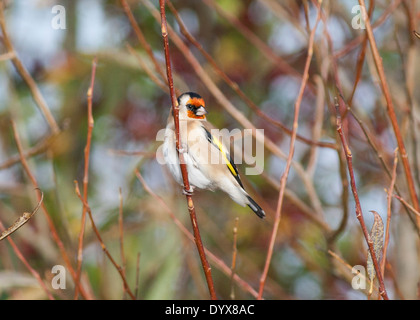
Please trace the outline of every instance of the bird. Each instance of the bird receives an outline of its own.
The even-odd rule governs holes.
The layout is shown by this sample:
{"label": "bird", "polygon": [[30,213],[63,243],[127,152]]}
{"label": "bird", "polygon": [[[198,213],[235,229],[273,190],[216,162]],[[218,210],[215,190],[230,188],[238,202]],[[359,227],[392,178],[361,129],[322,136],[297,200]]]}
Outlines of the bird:
{"label": "bird", "polygon": [[243,207],[247,206],[260,218],[265,218],[265,211],[250,196],[246,191],[241,180],[238,170],[230,155],[225,143],[212,133],[212,129],[217,129],[205,118],[208,112],[203,99],[199,94],[192,92],[184,92],[177,99],[179,110],[179,126],[180,146],[177,151],[173,111],[169,113],[162,149],[164,160],[170,172],[176,181],[181,185],[183,185],[182,173],[181,172],[178,152],[183,154],[184,162],[186,165],[190,186],[190,190],[183,190],[184,194],[192,194],[195,188],[214,191],[220,189],[230,196],[231,199]]}

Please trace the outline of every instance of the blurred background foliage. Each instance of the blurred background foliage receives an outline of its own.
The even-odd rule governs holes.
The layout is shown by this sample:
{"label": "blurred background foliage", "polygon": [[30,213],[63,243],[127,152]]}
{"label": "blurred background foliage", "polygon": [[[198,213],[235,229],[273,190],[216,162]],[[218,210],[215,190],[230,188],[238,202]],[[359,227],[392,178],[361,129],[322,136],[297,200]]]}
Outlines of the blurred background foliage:
{"label": "blurred background foliage", "polygon": [[[115,260],[122,264],[118,219],[120,207],[119,189],[122,195],[124,263],[127,281],[132,291],[136,286],[139,299],[205,299],[209,297],[195,246],[178,228],[162,204],[147,191],[134,175],[137,167],[149,187],[162,198],[180,221],[191,231],[185,198],[166,170],[156,160],[154,154],[162,142],[156,139],[158,131],[165,127],[170,105],[169,93],[161,89],[142,66],[141,61],[159,78],[148,53],[140,44],[120,2],[116,0],[6,0],[5,20],[9,35],[19,58],[33,77],[62,132],[49,141],[50,129],[25,83],[9,60],[0,61],[0,219],[6,227],[37,204],[36,192],[18,160],[12,165],[3,165],[18,154],[10,120],[15,122],[25,151],[47,141],[45,149],[28,158],[28,163],[44,194],[44,202],[73,265],[77,265],[77,247],[83,207],[75,192],[74,179],[82,186],[87,126],[87,97],[93,58],[98,58],[93,97],[94,124],[89,171],[89,204],[103,240]],[[366,245],[355,216],[352,195],[345,201],[339,154],[334,148],[317,147],[297,140],[294,161],[302,167],[314,191],[311,195],[294,166],[290,173],[280,226],[264,294],[265,299],[366,299],[365,292],[351,288],[352,273],[348,266],[366,265]],[[223,70],[264,113],[292,129],[294,106],[301,80],[267,56],[267,52],[281,59],[298,74],[302,74],[307,51],[308,36],[307,25],[314,26],[317,10],[310,1],[275,0],[173,0],[173,4],[190,32]],[[230,268],[232,258],[234,218],[238,217],[236,274],[257,291],[266,256],[278,197],[278,183],[285,167],[285,160],[265,149],[263,175],[244,176],[245,165],[239,165],[245,184],[268,214],[266,220],[260,220],[247,208],[242,208],[221,192],[198,191],[194,198],[204,245]],[[324,0],[322,6],[326,16],[317,29],[309,82],[315,90],[306,89],[300,114],[298,134],[337,146],[334,109],[335,83],[331,73],[332,56],[336,61],[345,99],[350,97],[355,79],[361,43],[341,54],[355,38],[364,36],[364,29],[352,29],[354,0]],[[406,88],[418,69],[413,59],[419,50],[408,23],[419,19],[420,1],[376,0],[372,18],[373,22],[386,15],[375,33],[414,172],[418,166],[414,139],[419,125],[415,90],[411,110]],[[419,277],[418,234],[399,203],[394,201],[386,278],[387,289],[391,298],[416,298]],[[377,210],[386,221],[387,205],[385,188],[389,188],[389,180],[356,121],[349,113],[346,119],[346,131],[353,154],[358,189],[368,227],[372,225],[373,217],[367,210]],[[55,299],[74,298],[74,282],[67,271],[65,291],[51,289],[52,266],[65,264],[41,209],[24,227],[11,236],[31,267],[38,272]],[[391,166],[396,143],[387,115],[369,47],[352,105],[374,139],[387,164]],[[83,255],[82,284],[94,299],[128,299],[118,273],[103,251],[87,220]],[[47,299],[46,294],[5,239],[0,245],[0,297],[4,299]],[[244,128],[211,93],[180,50],[171,41],[170,46],[176,89],[201,93],[210,112],[208,119],[219,128]],[[173,14],[167,9],[168,21],[210,77],[231,103],[287,155],[291,138],[285,132],[257,115],[217,74],[214,68],[181,33]],[[142,0],[127,1],[144,36],[160,66],[164,69],[163,47],[160,26]],[[253,295],[231,280],[210,258],[217,297],[229,299],[233,290],[235,299],[253,299]],[[54,5],[63,5],[66,11],[66,30],[54,29],[51,24]],[[258,47],[222,14],[226,13],[237,20],[269,48]],[[397,180],[404,198],[409,199],[404,176],[398,167]],[[327,236],[341,225],[342,229],[331,242]],[[8,52],[1,37],[0,54]],[[329,254],[328,249],[342,258],[341,262]],[[327,42],[326,31],[332,39]],[[157,9],[158,0],[152,2]]]}

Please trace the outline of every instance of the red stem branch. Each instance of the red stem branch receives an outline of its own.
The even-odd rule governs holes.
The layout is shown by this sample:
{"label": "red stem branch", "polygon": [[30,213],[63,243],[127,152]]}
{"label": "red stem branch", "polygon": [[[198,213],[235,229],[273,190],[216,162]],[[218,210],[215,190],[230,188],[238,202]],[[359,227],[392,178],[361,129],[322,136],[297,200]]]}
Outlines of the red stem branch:
{"label": "red stem branch", "polygon": [[350,183],[356,206],[356,216],[360,224],[370,252],[373,262],[376,274],[379,284],[379,291],[384,300],[389,300],[386,290],[383,279],[382,273],[374,249],[373,242],[370,237],[367,229],[365,223],[361,206],[357,190],[356,185],[353,168],[352,158],[352,154],[350,149],[345,138],[342,130],[342,126],[341,117],[339,111],[338,102],[336,102],[337,122],[337,131],[341,140],[347,163],[350,177]]}
{"label": "red stem branch", "polygon": [[308,45],[308,52],[303,75],[301,85],[294,109],[294,116],[293,129],[291,137],[289,152],[286,164],[286,168],[280,180],[280,187],[277,207],[276,211],[274,224],[268,250],[263,272],[260,278],[260,282],[258,299],[262,299],[262,297],[266,280],[273,253],[274,246],[278,230],[281,218],[281,212],[287,180],[293,158],[295,143],[297,136],[298,123],[300,108],[304,93],[309,77],[309,69],[313,53],[313,47],[316,29],[321,18],[321,9],[318,7],[318,13],[315,25],[311,32]]}
{"label": "red stem branch", "polygon": [[[91,80],[90,85],[87,94],[87,107],[88,121],[87,142],[84,150],[85,162],[84,166],[83,189],[83,200],[87,202],[88,191],[89,173],[89,164],[91,144],[92,132],[94,125],[94,121],[92,113],[92,97],[96,71],[97,60],[96,58],[92,61]],[[83,240],[85,228],[86,220],[86,208],[84,205],[83,208],[81,222],[81,228],[79,233],[78,242],[77,267],[77,281],[80,281],[80,276],[83,257]],[[79,293],[78,291],[78,287],[76,286],[75,294],[74,298],[77,299]]]}
{"label": "red stem branch", "polygon": [[[167,76],[170,93],[173,114],[175,127],[176,145],[178,151],[180,148],[179,116],[179,108],[176,97],[174,88],[171,65],[169,50],[169,46],[166,15],[165,10],[165,0],[159,0],[161,17],[161,29],[164,45]],[[215,294],[214,285],[211,273],[211,269],[206,257],[205,251],[202,242],[198,226],[194,204],[191,195],[186,194],[187,203],[194,234],[194,238],[199,254],[206,279],[211,298],[213,300],[217,299]],[[184,187],[184,190],[190,190],[190,185],[186,165],[184,159],[183,154],[179,152],[179,158]]]}

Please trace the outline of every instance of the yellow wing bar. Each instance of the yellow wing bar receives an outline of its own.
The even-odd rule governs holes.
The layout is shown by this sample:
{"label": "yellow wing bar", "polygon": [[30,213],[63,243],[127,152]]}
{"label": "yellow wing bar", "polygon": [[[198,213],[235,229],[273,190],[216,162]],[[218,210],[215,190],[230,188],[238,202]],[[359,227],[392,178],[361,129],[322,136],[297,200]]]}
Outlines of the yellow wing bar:
{"label": "yellow wing bar", "polygon": [[243,185],[240,179],[238,170],[236,166],[232,160],[229,153],[221,142],[221,141],[211,134],[208,130],[203,127],[207,135],[208,141],[218,148],[225,160],[227,166],[229,170],[234,177],[243,189]]}

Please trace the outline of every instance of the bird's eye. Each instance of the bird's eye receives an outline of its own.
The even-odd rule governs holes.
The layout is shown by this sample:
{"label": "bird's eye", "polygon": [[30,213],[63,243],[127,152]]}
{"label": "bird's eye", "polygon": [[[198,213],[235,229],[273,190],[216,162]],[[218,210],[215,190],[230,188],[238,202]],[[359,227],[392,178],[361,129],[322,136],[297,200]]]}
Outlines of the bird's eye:
{"label": "bird's eye", "polygon": [[191,104],[187,104],[186,107],[190,110],[191,110],[193,106]]}

